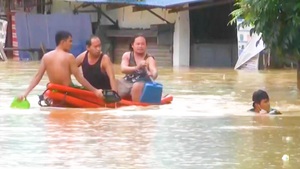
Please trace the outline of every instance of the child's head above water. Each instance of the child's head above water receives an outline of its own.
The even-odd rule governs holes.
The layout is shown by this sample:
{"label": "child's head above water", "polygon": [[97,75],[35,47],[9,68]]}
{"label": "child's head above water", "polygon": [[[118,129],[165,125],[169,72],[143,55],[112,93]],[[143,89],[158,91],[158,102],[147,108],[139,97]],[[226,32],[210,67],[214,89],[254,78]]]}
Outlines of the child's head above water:
{"label": "child's head above water", "polygon": [[266,91],[260,90],[258,90],[254,92],[252,96],[253,106],[255,112],[260,113],[268,113],[270,110],[270,102],[269,102],[270,100],[268,95]]}

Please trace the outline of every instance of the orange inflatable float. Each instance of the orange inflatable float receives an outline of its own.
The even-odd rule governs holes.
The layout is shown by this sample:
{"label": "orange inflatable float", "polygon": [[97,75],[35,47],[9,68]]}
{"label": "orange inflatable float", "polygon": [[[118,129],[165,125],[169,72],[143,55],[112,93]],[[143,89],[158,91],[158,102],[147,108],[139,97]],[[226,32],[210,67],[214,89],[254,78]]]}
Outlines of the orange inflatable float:
{"label": "orange inflatable float", "polygon": [[[130,100],[121,99],[121,100],[115,103],[108,103],[104,100],[97,97],[91,92],[87,90],[80,89],[61,85],[49,83],[48,85],[47,83],[47,88],[44,93],[40,96],[40,100],[39,103],[42,107],[41,102],[41,101],[45,101],[45,102],[47,106],[60,107],[64,107],[87,108],[99,108],[101,107],[116,108],[124,106],[133,106],[131,105],[140,106],[147,106],[151,105],[151,104],[139,102],[134,102]],[[165,95],[161,100],[160,106],[161,105],[166,104],[170,104],[173,100],[173,96],[169,95]]]}

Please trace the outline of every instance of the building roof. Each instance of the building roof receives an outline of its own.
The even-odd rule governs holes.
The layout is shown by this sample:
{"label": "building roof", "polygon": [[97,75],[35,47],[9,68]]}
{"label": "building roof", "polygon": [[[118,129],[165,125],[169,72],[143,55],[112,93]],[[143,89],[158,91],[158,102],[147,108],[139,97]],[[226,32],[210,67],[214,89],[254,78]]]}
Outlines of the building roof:
{"label": "building roof", "polygon": [[208,1],[210,0],[66,0],[64,1],[75,2],[84,2],[91,3],[110,4],[124,4],[140,6],[151,6],[155,7],[166,8],[168,7],[182,5],[190,3],[199,2],[203,2]]}

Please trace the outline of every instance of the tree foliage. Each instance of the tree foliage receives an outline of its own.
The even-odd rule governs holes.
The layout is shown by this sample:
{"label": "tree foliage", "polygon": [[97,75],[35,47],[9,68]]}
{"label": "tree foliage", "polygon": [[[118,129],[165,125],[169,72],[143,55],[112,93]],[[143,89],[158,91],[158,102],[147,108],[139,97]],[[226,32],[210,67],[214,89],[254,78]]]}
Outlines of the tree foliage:
{"label": "tree foliage", "polygon": [[231,13],[232,19],[230,22],[231,24],[235,23],[236,19],[241,17],[241,18],[245,19],[243,25],[252,25],[255,33],[262,33],[262,39],[267,47],[277,51],[276,52],[280,55],[285,56],[292,56],[298,60],[300,60],[300,0],[236,0],[235,5],[236,9]]}

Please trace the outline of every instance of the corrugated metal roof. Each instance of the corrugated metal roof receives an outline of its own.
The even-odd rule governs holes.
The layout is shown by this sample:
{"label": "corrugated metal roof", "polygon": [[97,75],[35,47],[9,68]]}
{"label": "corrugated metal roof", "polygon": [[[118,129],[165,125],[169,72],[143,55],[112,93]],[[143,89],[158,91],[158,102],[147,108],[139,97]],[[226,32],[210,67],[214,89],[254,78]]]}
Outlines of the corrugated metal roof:
{"label": "corrugated metal roof", "polygon": [[172,6],[181,5],[189,3],[198,2],[204,2],[209,0],[66,0],[64,1],[75,2],[86,2],[93,3],[112,4],[127,4],[131,5],[148,6],[152,6],[159,7],[163,8]]}

